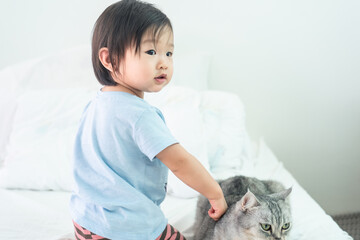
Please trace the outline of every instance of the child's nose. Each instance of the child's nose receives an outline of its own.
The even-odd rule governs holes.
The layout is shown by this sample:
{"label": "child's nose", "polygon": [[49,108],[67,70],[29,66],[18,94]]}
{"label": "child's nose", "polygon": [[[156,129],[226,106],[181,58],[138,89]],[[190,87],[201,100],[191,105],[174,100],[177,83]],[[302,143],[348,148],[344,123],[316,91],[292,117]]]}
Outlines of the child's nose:
{"label": "child's nose", "polygon": [[170,61],[165,57],[160,57],[158,64],[158,69],[165,69],[165,71],[168,67],[170,63]]}

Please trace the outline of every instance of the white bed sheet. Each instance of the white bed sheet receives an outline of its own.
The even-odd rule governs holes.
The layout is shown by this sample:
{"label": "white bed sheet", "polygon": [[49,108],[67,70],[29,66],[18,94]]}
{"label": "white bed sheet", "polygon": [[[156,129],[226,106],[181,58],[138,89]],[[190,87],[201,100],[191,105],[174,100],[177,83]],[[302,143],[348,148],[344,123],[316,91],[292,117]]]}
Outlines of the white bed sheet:
{"label": "white bed sheet", "polygon": [[[64,240],[73,239],[73,229],[68,207],[70,192],[58,192],[54,191],[46,192],[39,191],[9,190],[0,189],[0,239],[13,240]],[[347,240],[352,239],[347,233],[341,230],[338,226],[306,192],[276,158],[264,142],[260,140],[256,156],[248,165],[244,167],[243,175],[254,176],[263,179],[271,179],[278,180],[287,186],[292,186],[291,200],[293,219],[293,228],[289,239],[294,240]],[[161,207],[168,218],[170,223],[176,227],[190,240],[193,231],[191,227],[195,220],[196,198],[188,199],[184,199],[168,196]]]}
{"label": "white bed sheet", "polygon": [[5,240],[26,240],[59,239],[60,236],[72,231],[72,224],[68,209],[68,205],[70,193],[68,192],[49,192],[31,191],[9,190],[0,189],[0,239]]}

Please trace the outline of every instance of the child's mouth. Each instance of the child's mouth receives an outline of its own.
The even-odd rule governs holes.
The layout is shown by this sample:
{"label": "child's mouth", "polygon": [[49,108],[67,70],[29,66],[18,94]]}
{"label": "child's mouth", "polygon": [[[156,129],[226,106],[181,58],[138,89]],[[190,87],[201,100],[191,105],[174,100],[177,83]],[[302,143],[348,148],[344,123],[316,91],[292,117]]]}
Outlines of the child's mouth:
{"label": "child's mouth", "polygon": [[156,77],[155,76],[155,80],[158,82],[162,82],[161,83],[165,81],[167,76],[167,74],[162,74]]}

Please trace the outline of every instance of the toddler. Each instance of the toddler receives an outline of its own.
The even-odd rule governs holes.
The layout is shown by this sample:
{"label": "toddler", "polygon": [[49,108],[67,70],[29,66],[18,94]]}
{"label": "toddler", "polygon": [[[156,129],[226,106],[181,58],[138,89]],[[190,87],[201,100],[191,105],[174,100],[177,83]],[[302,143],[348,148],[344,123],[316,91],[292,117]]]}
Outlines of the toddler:
{"label": "toddler", "polygon": [[70,207],[77,239],[113,239],[128,240],[185,239],[182,235],[168,223],[159,206],[165,198],[168,168],[185,183],[206,197],[212,206],[208,213],[211,218],[218,220],[228,208],[219,185],[196,159],[183,148],[171,134],[160,111],[143,100],[144,92],[157,92],[167,85],[172,78],[173,70],[172,56],[174,49],[173,29],[168,17],[151,4],[133,0],[123,0],[108,7],[97,20],[93,31],[92,48],[92,59],[94,71],[98,80],[103,86],[96,96],[84,109],[74,146],[74,171],[75,185],[70,202]]}

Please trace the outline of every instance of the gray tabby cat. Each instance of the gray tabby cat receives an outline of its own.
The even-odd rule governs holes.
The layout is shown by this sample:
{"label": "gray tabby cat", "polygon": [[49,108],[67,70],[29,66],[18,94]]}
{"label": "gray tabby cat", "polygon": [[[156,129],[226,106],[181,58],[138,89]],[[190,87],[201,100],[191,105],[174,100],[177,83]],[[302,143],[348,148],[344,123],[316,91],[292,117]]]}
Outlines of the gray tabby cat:
{"label": "gray tabby cat", "polygon": [[240,176],[236,176],[219,182],[228,205],[228,209],[221,219],[216,222],[209,217],[207,212],[211,208],[207,199],[203,197],[199,197],[197,208],[196,219],[194,227],[195,233],[194,240],[285,240],[291,226],[291,215],[289,202],[287,198],[293,188],[285,189],[280,183],[273,181],[262,181],[255,178]]}

